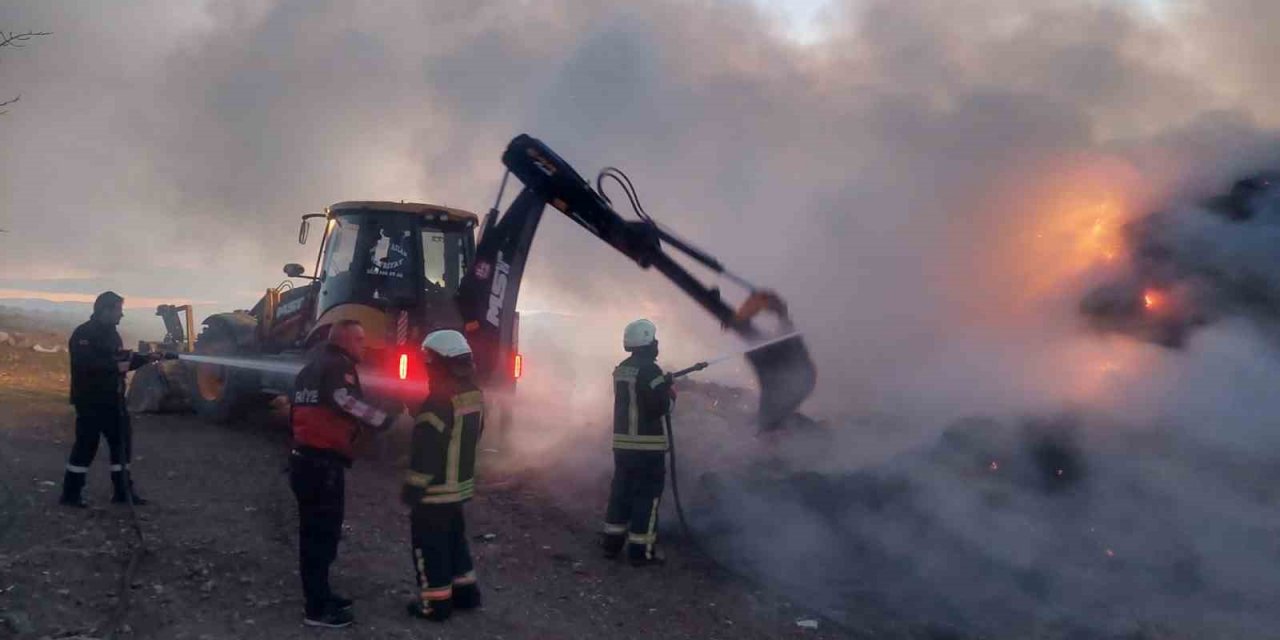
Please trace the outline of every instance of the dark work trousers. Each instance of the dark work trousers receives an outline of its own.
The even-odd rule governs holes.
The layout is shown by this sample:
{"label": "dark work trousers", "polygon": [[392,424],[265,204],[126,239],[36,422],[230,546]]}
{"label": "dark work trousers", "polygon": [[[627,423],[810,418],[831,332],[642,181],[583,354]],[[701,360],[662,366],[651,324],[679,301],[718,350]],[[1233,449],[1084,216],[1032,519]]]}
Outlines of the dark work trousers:
{"label": "dark work trousers", "polygon": [[665,487],[665,452],[615,450],[615,469],[606,516],[604,545],[607,551],[616,552],[620,550],[625,539],[629,558],[636,560],[652,559],[657,537],[659,503]]}
{"label": "dark work trousers", "polygon": [[130,440],[129,418],[127,412],[120,407],[110,406],[84,406],[76,408],[76,436],[68,464],[81,472],[87,471],[97,452],[100,439],[105,438],[108,444],[112,470],[117,470],[129,461]]}
{"label": "dark work trousers", "polygon": [[118,406],[107,405],[103,406],[84,405],[76,407],[76,437],[68,460],[64,482],[64,496],[79,496],[85,483],[86,475],[96,455],[100,440],[105,438],[108,444],[113,481],[129,463],[131,455],[131,433],[128,413]]}
{"label": "dark work trousers", "polygon": [[300,573],[308,616],[321,614],[332,596],[329,579],[330,566],[336,557],[344,517],[345,495],[344,479],[345,466],[341,461],[294,451],[290,457],[290,484],[298,503],[299,521],[299,555]]}
{"label": "dark work trousers", "polygon": [[[475,589],[476,579],[472,558],[466,536],[462,502],[441,504],[421,504],[413,506],[411,513],[411,534],[415,571],[423,604],[430,607],[452,599],[456,588],[466,600]],[[467,602],[458,604],[465,608]]]}

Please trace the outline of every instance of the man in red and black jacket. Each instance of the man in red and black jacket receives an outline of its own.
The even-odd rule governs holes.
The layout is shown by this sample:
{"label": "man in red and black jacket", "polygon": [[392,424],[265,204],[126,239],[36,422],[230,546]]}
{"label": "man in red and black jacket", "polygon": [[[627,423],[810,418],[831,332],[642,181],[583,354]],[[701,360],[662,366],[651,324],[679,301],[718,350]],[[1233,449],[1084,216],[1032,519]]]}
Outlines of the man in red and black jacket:
{"label": "man in red and black jacket", "polygon": [[406,414],[396,417],[363,401],[356,365],[364,354],[365,335],[362,326],[355,320],[342,320],[332,327],[329,342],[320,348],[296,378],[291,414],[294,445],[290,458],[290,483],[298,502],[300,573],[306,602],[304,623],[310,626],[345,627],[354,620],[351,610],[352,602],[333,593],[329,584],[329,569],[336,556],[344,515],[344,470],[352,464],[354,440],[363,427],[381,432],[399,424],[408,429],[413,420]]}

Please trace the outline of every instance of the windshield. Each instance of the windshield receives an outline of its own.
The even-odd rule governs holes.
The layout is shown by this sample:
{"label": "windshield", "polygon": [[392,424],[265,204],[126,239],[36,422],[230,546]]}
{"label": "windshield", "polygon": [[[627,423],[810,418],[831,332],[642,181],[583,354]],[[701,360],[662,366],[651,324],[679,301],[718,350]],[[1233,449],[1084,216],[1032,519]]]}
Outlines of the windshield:
{"label": "windshield", "polygon": [[335,217],[325,266],[320,296],[320,308],[326,309],[336,304],[381,302],[386,304],[411,305],[417,301],[416,272],[416,220],[411,216],[392,214],[360,214]]}
{"label": "windshield", "polygon": [[470,226],[453,223],[430,222],[419,216],[371,211],[337,214],[333,219],[323,268],[319,301],[320,312],[342,303],[370,304],[403,308],[433,303],[432,297],[452,301],[472,250]]}

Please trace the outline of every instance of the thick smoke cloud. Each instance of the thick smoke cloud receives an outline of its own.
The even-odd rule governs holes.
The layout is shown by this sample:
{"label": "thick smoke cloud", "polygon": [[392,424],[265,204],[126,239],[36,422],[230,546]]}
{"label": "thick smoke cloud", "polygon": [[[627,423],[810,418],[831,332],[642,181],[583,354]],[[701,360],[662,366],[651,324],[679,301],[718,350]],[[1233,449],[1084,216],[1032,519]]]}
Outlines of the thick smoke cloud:
{"label": "thick smoke cloud", "polygon": [[[1016,244],[1054,213],[1043,201],[1081,190],[1080,200],[1142,196],[1107,176],[1083,187],[1057,178],[1109,161],[1149,184],[1193,160],[1157,156],[1175,166],[1150,169],[1131,157],[1152,148],[1149,136],[1116,151],[1107,139],[1149,135],[1175,136],[1205,110],[1231,107],[1246,124],[1254,110],[1250,102],[1223,103],[1214,86],[1170,62],[1180,50],[1178,27],[1156,22],[1125,3],[884,3],[832,4],[826,39],[811,45],[792,44],[768,17],[746,4],[474,3],[465,8],[411,3],[371,11],[340,3],[242,1],[105,10],[89,4],[20,4],[7,19],[61,29],[60,36],[10,61],[8,83],[22,87],[32,102],[9,122],[15,134],[3,171],[11,222],[24,240],[2,265],[18,289],[84,287],[121,279],[148,297],[178,296],[246,308],[286,260],[310,264],[309,252],[292,243],[295,216],[346,198],[424,199],[483,211],[497,187],[501,146],[518,130],[541,136],[588,174],[604,164],[619,164],[637,179],[647,208],[749,278],[784,293],[821,354],[826,397],[884,400],[958,332],[1016,310],[1033,276]],[[647,302],[639,312],[663,316],[671,360],[693,360],[728,345],[695,307],[562,219],[548,219],[531,262],[525,307],[577,312]],[[67,243],[92,249],[53,260]],[[52,264],[72,280],[49,281]]]}
{"label": "thick smoke cloud", "polygon": [[[54,31],[56,36],[0,61],[3,86],[21,89],[24,101],[0,122],[6,142],[0,157],[1,288],[80,291],[111,287],[137,296],[190,298],[222,308],[249,307],[286,261],[311,265],[314,248],[294,245],[295,216],[346,199],[424,200],[483,211],[497,190],[503,144],[519,131],[537,135],[589,175],[609,163],[629,171],[649,212],[747,277],[784,294],[818,361],[821,384],[809,410],[837,428],[822,457],[801,447],[787,460],[795,469],[821,464],[829,483],[863,465],[881,464],[966,416],[988,415],[1003,425],[1070,407],[1089,407],[1085,428],[1156,429],[1235,449],[1276,444],[1258,425],[1275,403],[1260,382],[1279,372],[1252,328],[1228,321],[1210,327],[1183,354],[1083,331],[1077,303],[1088,290],[1127,271],[1123,224],[1267,167],[1276,156],[1276,100],[1266,2],[870,1],[830,3],[820,40],[799,44],[768,13],[742,2],[380,3],[375,9],[337,2],[245,0],[181,4],[16,3],[5,7],[5,24]],[[529,383],[544,414],[607,416],[604,379],[623,323],[642,314],[659,321],[665,363],[680,365],[735,346],[694,305],[565,220],[549,213],[530,259],[522,308],[566,314],[527,334],[529,373],[560,371],[564,384]],[[1181,471],[1132,481],[1192,513],[1205,494],[1180,491],[1202,472]],[[964,481],[927,465],[907,474],[925,493],[911,505],[939,506],[952,496],[936,487]],[[801,527],[791,551],[837,538],[847,529]],[[598,427],[599,421],[544,418],[566,438]],[[935,526],[970,527],[964,516],[940,511]],[[866,540],[893,538],[864,514]],[[733,462],[693,445],[690,461]],[[1097,585],[1047,579],[1074,594]],[[706,377],[740,381],[746,373],[725,368]],[[1194,528],[1183,535],[1204,544],[1214,534]],[[566,401],[553,395],[565,386],[582,390]],[[1215,571],[1231,564],[1205,554]],[[796,505],[800,524],[813,509]],[[771,499],[747,490],[740,500]],[[1185,471],[1180,452],[1168,464]]]}

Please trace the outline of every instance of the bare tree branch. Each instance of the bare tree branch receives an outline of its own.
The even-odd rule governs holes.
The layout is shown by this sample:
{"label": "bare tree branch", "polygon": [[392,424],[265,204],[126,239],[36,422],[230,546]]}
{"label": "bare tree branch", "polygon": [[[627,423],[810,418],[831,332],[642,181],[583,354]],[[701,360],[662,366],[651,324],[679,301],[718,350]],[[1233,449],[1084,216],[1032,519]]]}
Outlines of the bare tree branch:
{"label": "bare tree branch", "polygon": [[30,31],[22,33],[12,32],[5,32],[0,29],[0,48],[8,46],[8,47],[23,48],[25,42],[35,37],[52,35],[52,32],[40,32]]}
{"label": "bare tree branch", "polygon": [[[15,48],[22,48],[26,42],[33,38],[38,37],[52,35],[52,32],[39,32],[33,31],[21,32],[6,32],[0,29],[0,48],[8,47]],[[20,94],[14,98],[0,102],[0,116],[6,115],[9,112],[4,107],[17,103],[21,97]]]}

